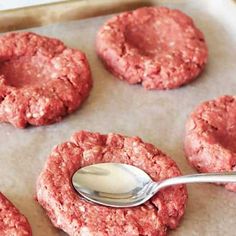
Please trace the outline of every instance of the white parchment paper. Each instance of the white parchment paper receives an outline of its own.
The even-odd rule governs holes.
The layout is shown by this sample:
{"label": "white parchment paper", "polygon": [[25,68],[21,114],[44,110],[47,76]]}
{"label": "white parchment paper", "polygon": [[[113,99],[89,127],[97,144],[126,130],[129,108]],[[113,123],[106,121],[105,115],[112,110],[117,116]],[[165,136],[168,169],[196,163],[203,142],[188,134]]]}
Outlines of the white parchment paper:
{"label": "white parchment paper", "polygon": [[[63,40],[68,46],[78,48],[87,54],[93,74],[94,87],[89,98],[78,111],[56,124],[39,128],[31,127],[23,130],[15,128],[8,124],[0,124],[0,189],[29,219],[35,236],[49,236],[66,235],[60,231],[54,228],[41,208],[34,199],[35,189],[35,182],[53,146],[69,139],[72,133],[79,130],[87,130],[105,133],[116,132],[131,136],[136,135],[147,141],[156,145],[175,160],[184,174],[196,172],[186,163],[183,151],[183,138],[185,121],[188,115],[200,102],[226,94],[236,94],[236,4],[230,0],[191,0],[187,1],[181,0],[173,1],[167,0],[158,2],[158,4],[180,9],[191,16],[200,29],[204,32],[209,48],[209,62],[205,71],[199,78],[190,84],[181,88],[169,91],[146,91],[139,85],[131,86],[115,78],[105,70],[103,66],[96,56],[94,46],[94,41],[97,30],[108,17],[102,17],[31,29],[32,31]],[[170,235],[207,236],[235,235],[236,215],[236,193],[227,192],[223,187],[207,184],[188,186],[189,199],[185,215],[178,230],[170,231]]]}

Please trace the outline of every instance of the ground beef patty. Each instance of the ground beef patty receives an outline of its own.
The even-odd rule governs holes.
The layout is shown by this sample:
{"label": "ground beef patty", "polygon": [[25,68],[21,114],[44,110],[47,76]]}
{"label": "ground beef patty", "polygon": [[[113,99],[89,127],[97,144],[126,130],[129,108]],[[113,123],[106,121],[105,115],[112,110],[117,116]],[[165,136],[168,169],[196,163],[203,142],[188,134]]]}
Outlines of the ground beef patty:
{"label": "ground beef patty", "polygon": [[78,50],[74,49],[68,48],[59,40],[45,37],[32,33],[27,33],[21,32],[19,33],[10,33],[0,36],[0,122],[8,122],[17,127],[24,128],[27,124],[36,125],[43,125],[59,121],[63,116],[76,110],[88,95],[91,88],[92,83],[89,66],[85,55]]}
{"label": "ground beef patty", "polygon": [[45,209],[49,217],[55,226],[62,229],[70,235],[91,236],[140,236],[138,235],[149,236],[166,235],[167,229],[169,228],[173,229],[177,227],[184,212],[187,196],[186,187],[182,186],[169,187],[159,192],[152,200],[141,206],[133,208],[118,209],[101,206],[90,203],[82,199],[74,190],[71,183],[71,178],[74,172],[78,169],[85,166],[96,163],[109,162],[117,162],[131,164],[140,168],[147,172],[154,180],[159,180],[180,175],[180,172],[174,161],[172,160],[151,144],[144,143],[139,137],[126,137],[116,134],[102,135],[98,133],[93,133],[82,131],[74,134],[71,141],[59,145],[54,148],[44,168],[37,181],[37,197],[38,201]]}
{"label": "ground beef patty", "polygon": [[31,228],[27,220],[15,207],[0,191],[0,235],[3,236],[30,236],[32,235]]}
{"label": "ground beef patty", "polygon": [[[185,144],[185,153],[190,163],[200,172],[213,172],[232,171],[236,171],[236,101],[236,97],[232,96],[223,96],[215,100],[205,102],[198,107],[196,109],[189,118],[186,125]],[[233,191],[236,191],[236,184],[225,184],[226,188]]]}
{"label": "ground beef patty", "polygon": [[178,87],[189,82],[197,77],[203,69],[206,63],[208,55],[207,48],[203,34],[195,26],[191,18],[178,10],[173,10],[163,7],[144,7],[131,12],[126,12],[112,18],[101,28],[97,35],[96,44],[97,53],[110,71],[115,75],[131,84],[141,83],[147,89],[170,89]]}

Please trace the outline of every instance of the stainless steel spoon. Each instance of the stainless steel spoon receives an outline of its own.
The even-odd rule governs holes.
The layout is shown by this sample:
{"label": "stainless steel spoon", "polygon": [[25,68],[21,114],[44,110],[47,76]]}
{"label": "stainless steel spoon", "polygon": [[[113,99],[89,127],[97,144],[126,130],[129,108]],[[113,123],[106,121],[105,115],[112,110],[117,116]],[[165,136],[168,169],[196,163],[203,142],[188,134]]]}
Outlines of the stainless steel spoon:
{"label": "stainless steel spoon", "polygon": [[75,172],[72,178],[72,183],[75,189],[85,198],[95,203],[112,207],[133,207],[144,203],[156,194],[160,189],[174,185],[190,183],[226,183],[236,182],[236,172],[209,173],[205,174],[197,174],[181,176],[167,179],[158,182],[154,182],[144,171],[131,165],[116,163],[101,163],[84,167]]}

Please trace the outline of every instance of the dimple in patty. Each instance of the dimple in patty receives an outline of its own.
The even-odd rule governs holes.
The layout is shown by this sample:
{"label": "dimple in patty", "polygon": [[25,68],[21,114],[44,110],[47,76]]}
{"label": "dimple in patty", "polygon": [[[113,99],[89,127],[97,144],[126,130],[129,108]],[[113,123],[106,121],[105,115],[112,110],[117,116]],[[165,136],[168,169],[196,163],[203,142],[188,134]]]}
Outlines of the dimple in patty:
{"label": "dimple in patty", "polygon": [[143,23],[137,22],[132,22],[128,24],[124,32],[124,36],[127,43],[131,45],[132,47],[137,48],[140,54],[152,58],[156,57],[160,57],[171,52],[172,51],[182,47],[184,39],[181,29],[178,25],[174,20],[165,21],[161,19],[154,20],[152,19],[148,21]]}
{"label": "dimple in patty", "polygon": [[209,128],[209,135],[217,142],[225,148],[230,150],[231,151],[236,153],[236,103],[234,98],[226,97],[222,98],[217,101],[213,101],[209,103],[201,113],[203,120]]}
{"label": "dimple in patty", "polygon": [[32,58],[26,57],[22,57],[17,59],[13,59],[4,63],[0,64],[0,75],[3,75],[6,81],[6,83],[13,87],[20,88],[28,86],[32,86],[36,85],[45,84],[52,78],[52,74],[53,74],[51,70],[49,70],[47,63],[49,63],[49,59],[45,57],[39,58],[39,56],[35,56]]}

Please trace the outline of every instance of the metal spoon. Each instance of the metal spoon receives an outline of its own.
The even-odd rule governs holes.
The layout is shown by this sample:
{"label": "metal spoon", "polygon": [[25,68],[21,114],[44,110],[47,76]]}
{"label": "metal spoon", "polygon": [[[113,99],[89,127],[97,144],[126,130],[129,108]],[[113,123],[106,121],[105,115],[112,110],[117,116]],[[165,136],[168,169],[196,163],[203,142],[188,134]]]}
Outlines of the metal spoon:
{"label": "metal spoon", "polygon": [[144,203],[156,194],[160,189],[174,185],[190,183],[209,183],[218,182],[216,183],[236,182],[236,172],[226,172],[218,173],[198,174],[188,175],[170,178],[155,183],[144,171],[131,165],[116,163],[101,163],[84,167],[75,172],[72,178],[72,183],[75,189],[85,198],[95,203],[112,207],[133,207]]}

